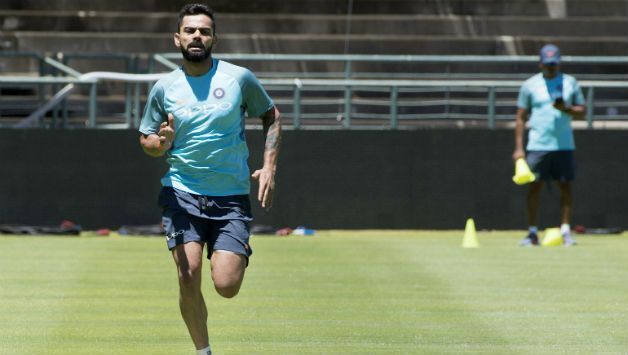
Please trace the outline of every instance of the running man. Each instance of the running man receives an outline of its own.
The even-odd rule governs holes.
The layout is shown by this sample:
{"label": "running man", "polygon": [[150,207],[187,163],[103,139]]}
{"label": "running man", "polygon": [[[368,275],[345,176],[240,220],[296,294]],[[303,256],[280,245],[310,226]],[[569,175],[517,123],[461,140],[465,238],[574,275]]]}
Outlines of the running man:
{"label": "running man", "polygon": [[[187,4],[180,10],[174,45],[182,51],[183,65],[157,82],[150,92],[140,126],[140,144],[146,154],[153,157],[167,156],[169,170],[161,180],[162,186],[158,201],[163,212],[162,220],[168,247],[172,253],[178,273],[180,294],[179,303],[182,316],[198,354],[211,354],[207,326],[207,309],[201,290],[201,275],[204,247],[211,266],[211,275],[216,292],[227,299],[238,295],[252,250],[249,244],[249,224],[252,219],[249,198],[251,177],[259,182],[258,200],[263,208],[271,208],[275,184],[274,180],[281,137],[280,114],[273,102],[254,75],[247,69],[212,58],[212,49],[216,42],[216,27],[212,10],[205,4]],[[245,112],[250,117],[261,117],[265,137],[264,166],[249,176],[247,145],[245,139]]]}

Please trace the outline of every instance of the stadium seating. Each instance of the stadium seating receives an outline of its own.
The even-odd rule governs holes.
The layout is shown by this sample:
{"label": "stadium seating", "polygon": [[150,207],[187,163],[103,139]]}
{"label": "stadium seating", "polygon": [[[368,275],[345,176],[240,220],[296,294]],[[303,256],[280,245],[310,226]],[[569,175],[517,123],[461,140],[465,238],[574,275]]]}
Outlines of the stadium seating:
{"label": "stadium seating", "polygon": [[[253,2],[241,0],[217,0],[209,3],[217,12],[218,53],[353,54],[417,54],[436,55],[459,54],[494,55],[535,55],[544,43],[553,42],[560,46],[566,55],[625,55],[628,48],[628,2],[617,0],[552,0],[540,1],[518,0],[501,1],[495,0],[361,0],[353,1],[351,21],[347,21],[348,1],[320,0],[261,0]],[[28,51],[42,53],[62,52],[67,54],[108,53],[144,54],[175,51],[171,38],[175,25],[176,12],[185,1],[165,1],[150,0],[101,2],[82,0],[5,0],[0,3],[0,51]],[[490,65],[474,63],[403,65],[394,66],[373,62],[354,65],[361,72],[433,73],[436,78],[445,73],[460,77],[470,73],[485,73],[488,78],[500,77],[523,78],[536,70],[534,65],[508,64]],[[74,60],[70,65],[82,72],[97,70],[127,71],[130,64],[119,60]],[[36,73],[40,70],[38,62],[13,58],[2,61],[0,73]],[[289,65],[266,62],[255,64],[255,72],[310,71],[317,64],[299,63]],[[619,65],[571,66],[569,72],[597,75],[621,75],[626,71]],[[146,70],[146,60],[133,64],[132,69],[142,72]],[[6,115],[4,104],[1,111]]]}
{"label": "stadium seating", "polygon": [[[349,40],[351,53],[388,54],[534,54],[541,44],[550,41],[555,42],[571,55],[624,55],[626,50],[628,27],[628,2],[613,0],[558,0],[536,1],[519,0],[503,1],[486,0],[464,1],[460,0],[422,1],[399,0],[385,1],[363,0],[354,2]],[[172,45],[169,39],[174,29],[174,18],[177,10],[184,1],[120,1],[98,2],[75,0],[55,1],[22,0],[0,2],[0,22],[2,26],[2,48],[26,51],[73,51],[146,53],[172,51]],[[225,52],[256,53],[344,53],[347,26],[347,2],[323,0],[289,1],[275,0],[252,1],[212,1],[218,17],[219,50]],[[554,4],[564,4],[562,10],[552,10]]]}
{"label": "stadium seating", "polygon": [[[425,54],[527,55],[536,53],[542,44],[553,41],[568,55],[625,55],[628,42],[626,35],[628,31],[628,6],[626,1],[607,0],[525,1],[463,0],[417,1],[401,0],[383,1],[365,0],[355,1],[348,36],[347,3],[342,1],[320,0],[292,1],[269,0],[252,2],[240,1],[211,1],[217,12],[219,42],[215,51],[224,53]],[[174,51],[171,39],[176,11],[185,1],[94,2],[81,0],[69,0],[50,2],[38,0],[0,2],[0,50],[79,53],[153,53]],[[473,63],[449,66],[421,67],[424,72],[472,73],[476,72],[517,73],[531,69],[514,66],[479,67]],[[1,72],[37,72],[38,63],[7,59],[0,68]],[[617,67],[589,66],[582,71],[597,73],[615,73]],[[396,70],[378,63],[372,63],[362,71],[387,72]],[[79,63],[79,71],[114,69],[92,62],[92,67]],[[276,71],[272,63],[264,63],[269,68],[255,67],[255,71]],[[420,70],[408,67],[407,72]]]}

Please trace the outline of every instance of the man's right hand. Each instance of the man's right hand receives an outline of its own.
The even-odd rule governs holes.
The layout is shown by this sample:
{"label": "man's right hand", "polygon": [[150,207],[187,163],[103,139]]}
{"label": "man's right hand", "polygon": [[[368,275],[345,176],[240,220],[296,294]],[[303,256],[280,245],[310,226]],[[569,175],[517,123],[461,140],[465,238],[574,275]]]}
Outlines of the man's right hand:
{"label": "man's right hand", "polygon": [[158,133],[160,144],[164,149],[166,151],[171,148],[175,137],[174,116],[169,112],[167,122],[163,122],[160,126]]}
{"label": "man's right hand", "polygon": [[144,135],[140,135],[140,143],[145,153],[153,157],[159,157],[164,155],[172,146],[175,136],[174,116],[172,114],[168,114],[168,120],[160,125],[160,129],[156,134]]}
{"label": "man's right hand", "polygon": [[512,159],[515,161],[520,158],[525,158],[525,151],[522,149],[515,149],[514,153],[513,151]]}

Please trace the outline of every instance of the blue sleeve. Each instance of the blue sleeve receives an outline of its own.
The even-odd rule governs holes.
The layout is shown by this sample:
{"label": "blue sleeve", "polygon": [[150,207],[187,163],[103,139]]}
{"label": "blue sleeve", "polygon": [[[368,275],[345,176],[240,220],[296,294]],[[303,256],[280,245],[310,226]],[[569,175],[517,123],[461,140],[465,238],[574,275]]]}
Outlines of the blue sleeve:
{"label": "blue sleeve", "polygon": [[586,101],[582,91],[577,81],[574,81],[573,90],[573,105],[585,105]]}
{"label": "blue sleeve", "polygon": [[250,70],[246,70],[242,78],[242,83],[243,99],[244,105],[249,117],[260,117],[274,106],[273,102],[258,80]]}
{"label": "blue sleeve", "polygon": [[521,86],[517,102],[517,107],[522,109],[526,109],[528,112],[531,110],[530,97],[530,93],[528,89],[525,84]]}
{"label": "blue sleeve", "polygon": [[159,131],[160,124],[165,121],[167,116],[164,110],[163,101],[164,103],[164,88],[158,83],[154,85],[149,94],[144,111],[141,121],[139,131],[145,135],[156,133]]}

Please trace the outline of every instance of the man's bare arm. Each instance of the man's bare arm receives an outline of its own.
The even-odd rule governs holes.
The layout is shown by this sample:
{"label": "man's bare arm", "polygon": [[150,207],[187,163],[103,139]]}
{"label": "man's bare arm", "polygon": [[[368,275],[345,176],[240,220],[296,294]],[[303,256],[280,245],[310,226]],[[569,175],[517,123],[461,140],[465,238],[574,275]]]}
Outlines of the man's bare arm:
{"label": "man's bare arm", "polygon": [[525,128],[525,121],[527,120],[528,114],[527,110],[522,108],[518,108],[517,111],[515,121],[515,149],[512,156],[513,160],[517,160],[517,159],[525,157],[525,151],[523,145],[523,139]]}
{"label": "man's bare arm", "polygon": [[261,203],[263,208],[270,208],[272,205],[272,198],[275,186],[274,176],[276,171],[278,157],[281,140],[281,126],[280,113],[275,106],[261,117],[263,126],[263,130],[265,137],[264,162],[262,168],[254,172],[252,177],[259,181],[258,199]]}
{"label": "man's bare arm", "polygon": [[[277,108],[275,106],[262,117],[263,127],[264,134],[266,138],[265,145],[265,154],[264,165],[268,163],[275,167],[281,139],[281,127],[280,114]],[[266,159],[267,152],[271,159]]]}
{"label": "man's bare arm", "polygon": [[161,124],[160,129],[157,134],[140,135],[140,143],[145,153],[150,156],[155,157],[163,156],[172,146],[175,134],[174,125],[174,118],[172,114],[168,114],[168,121]]}
{"label": "man's bare arm", "polygon": [[575,105],[570,107],[566,107],[565,108],[564,103],[555,103],[554,106],[557,109],[571,116],[574,120],[584,119],[586,111],[586,109],[584,105]]}

